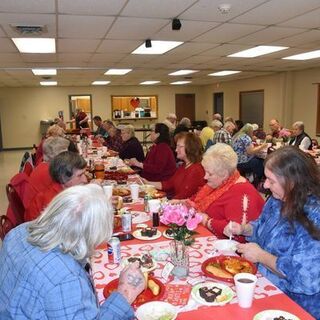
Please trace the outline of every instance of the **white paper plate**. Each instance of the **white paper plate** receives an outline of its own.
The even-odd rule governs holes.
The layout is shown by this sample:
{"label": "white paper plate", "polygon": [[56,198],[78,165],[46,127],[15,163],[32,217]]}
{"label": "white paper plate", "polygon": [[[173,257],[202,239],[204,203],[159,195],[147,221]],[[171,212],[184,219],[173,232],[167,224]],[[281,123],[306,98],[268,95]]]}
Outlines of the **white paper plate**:
{"label": "white paper plate", "polygon": [[[141,271],[144,273],[145,272],[149,272],[157,268],[157,263],[154,258],[153,260],[152,258],[153,264],[153,266],[149,268],[141,267]],[[129,264],[128,259],[128,258],[121,260],[121,265],[123,268]],[[141,257],[139,256],[138,256],[136,257]]]}
{"label": "white paper plate", "polygon": [[219,251],[231,251],[235,252],[236,251],[236,247],[240,243],[234,240],[224,239],[220,239],[222,240],[217,240],[213,242],[213,248]]}
{"label": "white paper plate", "polygon": [[168,235],[166,232],[166,230],[162,233],[163,237],[164,237],[168,239],[174,239],[173,235]]}
{"label": "white paper plate", "polygon": [[152,302],[146,303],[142,305],[136,310],[136,314],[135,314],[138,320],[157,320],[164,316],[168,315],[168,320],[172,320],[176,319],[178,310],[178,308],[166,302],[159,301],[156,301]]}
{"label": "white paper plate", "polygon": [[150,220],[150,215],[148,213],[141,211],[131,211],[132,217],[132,223],[135,224],[143,223]]}
{"label": "white paper plate", "polygon": [[139,230],[136,230],[132,233],[133,235],[136,239],[149,241],[157,239],[161,237],[162,234],[158,229],[156,235],[152,236],[153,237],[142,236],[141,233],[141,229],[137,229]]}
{"label": "white paper plate", "polygon": [[[210,282],[203,282],[205,283],[200,283],[194,286],[191,292],[191,296],[192,296],[194,300],[203,305],[212,306],[219,306],[224,305],[230,302],[233,298],[235,294],[233,290],[229,287],[226,285],[220,283]],[[215,301],[213,302],[208,302],[200,296],[199,291],[200,287],[201,289],[203,287],[208,287],[208,288],[212,287],[216,287],[222,289],[222,293],[221,294],[226,296],[226,299],[220,302]]]}
{"label": "white paper plate", "polygon": [[287,319],[294,320],[300,320],[298,317],[292,314],[285,311],[279,310],[267,310],[260,312],[254,316],[253,320],[273,320],[274,318],[282,316]]}

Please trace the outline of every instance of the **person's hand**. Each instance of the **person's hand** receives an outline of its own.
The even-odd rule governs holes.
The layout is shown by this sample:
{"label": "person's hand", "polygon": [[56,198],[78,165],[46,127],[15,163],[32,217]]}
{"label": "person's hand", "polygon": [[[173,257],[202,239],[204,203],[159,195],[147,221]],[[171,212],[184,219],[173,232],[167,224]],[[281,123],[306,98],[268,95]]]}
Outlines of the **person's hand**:
{"label": "person's hand", "polygon": [[222,233],[228,237],[230,237],[232,235],[241,235],[243,232],[243,226],[240,224],[236,222],[232,221],[231,225],[229,222],[227,225],[226,225]]}
{"label": "person's hand", "polygon": [[206,227],[207,225],[208,219],[209,221],[209,216],[205,213],[197,213],[201,215],[202,219],[201,224]]}
{"label": "person's hand", "polygon": [[255,243],[247,243],[243,244],[238,244],[237,246],[237,250],[241,255],[241,256],[250,261],[254,263],[256,263],[261,262],[261,258],[265,251],[257,244]]}
{"label": "person's hand", "polygon": [[130,264],[120,273],[118,289],[116,290],[120,293],[125,297],[131,305],[138,295],[145,289],[146,285],[146,281],[144,276],[139,266],[139,262],[137,261]]}
{"label": "person's hand", "polygon": [[135,158],[131,158],[130,160],[129,158],[129,165],[132,166],[141,167],[141,163]]}

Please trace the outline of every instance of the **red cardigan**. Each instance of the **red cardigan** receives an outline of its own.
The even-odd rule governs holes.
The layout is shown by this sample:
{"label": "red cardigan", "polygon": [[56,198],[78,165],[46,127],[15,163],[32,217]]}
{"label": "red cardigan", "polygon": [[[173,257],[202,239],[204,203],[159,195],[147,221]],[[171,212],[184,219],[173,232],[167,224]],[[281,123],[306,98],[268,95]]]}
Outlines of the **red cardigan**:
{"label": "red cardigan", "polygon": [[185,199],[190,197],[198,191],[206,182],[204,179],[205,172],[201,164],[202,163],[195,163],[185,169],[185,165],[179,167],[173,176],[169,179],[162,182],[162,190],[171,193],[174,199]]}
{"label": "red cardigan", "polygon": [[167,143],[159,143],[153,145],[150,149],[143,163],[143,169],[141,173],[141,176],[148,180],[153,181],[161,181],[169,179],[176,171],[176,164],[174,155],[172,150]]}
{"label": "red cardigan", "polygon": [[[242,204],[244,194],[248,195],[249,201],[247,216],[247,222],[257,219],[262,211],[264,200],[255,188],[247,181],[243,183],[238,183],[234,185],[226,192],[206,209],[206,213],[212,218],[208,222],[208,228],[219,238],[225,238],[223,231],[225,227],[230,221],[234,221],[240,223],[242,222],[243,215]],[[243,236],[234,236],[235,240],[241,242],[246,242]]]}

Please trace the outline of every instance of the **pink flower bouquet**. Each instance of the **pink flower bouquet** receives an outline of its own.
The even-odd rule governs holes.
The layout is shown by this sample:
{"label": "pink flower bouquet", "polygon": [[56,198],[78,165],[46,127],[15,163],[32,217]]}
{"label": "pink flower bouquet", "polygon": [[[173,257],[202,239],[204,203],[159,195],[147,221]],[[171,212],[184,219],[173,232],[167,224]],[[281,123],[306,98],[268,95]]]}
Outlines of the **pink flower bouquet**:
{"label": "pink flower bouquet", "polygon": [[194,231],[202,220],[201,214],[198,214],[194,208],[189,208],[185,205],[181,204],[167,204],[162,207],[163,212],[159,220],[164,224],[170,226],[173,232],[173,239],[184,242],[185,245],[191,245],[194,240],[191,236],[197,233]]}

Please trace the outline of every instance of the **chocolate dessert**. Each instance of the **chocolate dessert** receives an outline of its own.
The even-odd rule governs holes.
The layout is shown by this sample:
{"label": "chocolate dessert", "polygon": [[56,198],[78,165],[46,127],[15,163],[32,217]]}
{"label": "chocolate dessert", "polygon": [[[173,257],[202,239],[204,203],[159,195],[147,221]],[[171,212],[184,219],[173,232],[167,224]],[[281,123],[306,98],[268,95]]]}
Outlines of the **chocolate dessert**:
{"label": "chocolate dessert", "polygon": [[156,235],[157,234],[157,230],[156,228],[152,228],[148,227],[141,230],[141,236],[148,237],[152,237]]}
{"label": "chocolate dessert", "polygon": [[274,320],[292,320],[290,319],[286,319],[285,317],[281,316],[279,317],[274,318]]}
{"label": "chocolate dessert", "polygon": [[142,267],[148,269],[152,268],[154,264],[152,258],[149,254],[144,254],[140,257],[132,257],[128,258],[128,262],[133,263],[136,261],[139,261],[139,267]]}
{"label": "chocolate dessert", "polygon": [[207,288],[209,287],[203,287],[199,289],[199,293],[201,298],[202,298],[207,302],[214,302],[217,297],[218,296],[222,293],[222,289],[215,287]]}

